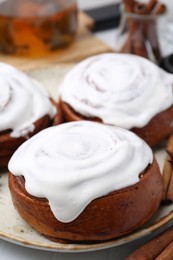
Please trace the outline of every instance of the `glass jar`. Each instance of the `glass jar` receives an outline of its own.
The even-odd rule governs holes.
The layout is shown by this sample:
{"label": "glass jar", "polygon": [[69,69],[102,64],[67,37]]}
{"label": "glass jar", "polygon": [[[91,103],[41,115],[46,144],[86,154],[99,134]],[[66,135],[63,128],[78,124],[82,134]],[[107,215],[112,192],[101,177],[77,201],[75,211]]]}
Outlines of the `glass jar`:
{"label": "glass jar", "polygon": [[65,47],[74,40],[77,24],[77,8],[75,0],[0,0],[0,52],[6,54],[17,54],[38,55],[49,51],[54,50],[60,47]]}
{"label": "glass jar", "polygon": [[160,15],[146,15],[142,14],[130,13],[122,11],[122,15],[120,23],[116,33],[116,44],[115,48],[116,52],[125,53],[129,53],[141,56],[149,59],[156,63],[160,62],[162,56],[162,52],[160,44],[160,38],[159,31],[165,22],[165,13]]}

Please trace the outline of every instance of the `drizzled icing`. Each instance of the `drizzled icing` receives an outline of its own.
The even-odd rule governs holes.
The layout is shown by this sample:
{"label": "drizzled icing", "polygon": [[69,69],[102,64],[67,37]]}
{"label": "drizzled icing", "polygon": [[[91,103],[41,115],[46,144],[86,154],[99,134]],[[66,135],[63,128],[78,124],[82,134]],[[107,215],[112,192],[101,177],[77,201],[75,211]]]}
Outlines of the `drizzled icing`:
{"label": "drizzled icing", "polygon": [[135,127],[143,127],[157,114],[165,110],[173,104],[173,75],[167,73],[148,60],[138,56],[127,54],[102,54],[88,58],[77,65],[66,75],[60,91],[61,99],[72,107],[77,112],[82,115],[90,117],[99,117],[104,123],[114,125],[128,129]]}
{"label": "drizzled icing", "polygon": [[9,163],[9,169],[15,176],[22,175],[25,179],[25,188],[29,194],[39,197],[47,198],[52,211],[56,218],[62,222],[69,222],[75,220],[91,201],[108,193],[134,184],[139,181],[139,175],[153,160],[152,152],[148,145],[133,133],[127,130],[115,127],[87,121],[79,121],[58,125],[42,131],[21,145],[12,157]]}
{"label": "drizzled icing", "polygon": [[34,129],[34,125],[33,123],[45,115],[49,115],[51,118],[55,115],[56,111],[55,107],[50,102],[48,94],[38,82],[30,78],[26,75],[18,70],[9,65],[0,62],[0,131],[11,129],[13,131],[9,134],[13,137],[27,136],[30,131],[31,133]]}

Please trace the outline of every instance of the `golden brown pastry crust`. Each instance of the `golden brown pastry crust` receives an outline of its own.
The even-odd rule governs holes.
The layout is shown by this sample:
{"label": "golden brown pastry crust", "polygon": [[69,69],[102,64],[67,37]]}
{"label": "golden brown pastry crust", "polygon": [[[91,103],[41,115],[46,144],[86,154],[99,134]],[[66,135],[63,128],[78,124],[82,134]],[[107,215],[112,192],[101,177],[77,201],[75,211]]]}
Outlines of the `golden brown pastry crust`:
{"label": "golden brown pastry crust", "polygon": [[103,241],[108,240],[130,233],[143,224],[154,214],[158,207],[162,198],[163,188],[163,184],[158,165],[155,158],[153,164],[149,166],[140,178],[140,181],[136,184],[123,189],[110,193],[106,196],[93,200],[75,220],[69,223],[63,223],[57,220],[52,213],[46,199],[37,198],[28,194],[25,189],[25,181],[23,177],[17,177],[9,173],[9,185],[14,205],[22,217],[24,219],[39,232],[57,242],[60,240],[67,241],[80,242]]}
{"label": "golden brown pastry crust", "polygon": [[[10,129],[5,130],[7,131],[0,132],[0,170],[7,167],[8,162],[14,152],[27,138],[24,137],[14,138],[10,135],[11,131]],[[34,123],[35,128],[33,132],[31,133],[29,133],[28,137],[30,137],[34,135],[44,129],[52,125],[56,125],[62,123],[63,121],[63,117],[60,109],[59,108],[59,104],[58,106],[52,98],[51,100],[52,104],[57,108],[57,112],[54,118],[52,119],[47,115],[46,115],[38,120]]]}
{"label": "golden brown pastry crust", "polygon": [[[145,141],[148,145],[152,147],[158,144],[170,135],[173,131],[173,104],[171,107],[166,110],[162,112],[161,112],[151,119],[149,123],[145,126],[141,128],[135,128],[129,129],[132,131]],[[60,101],[60,106],[64,115],[65,120],[68,122],[68,121],[89,120],[93,121],[102,122],[102,120],[98,118],[88,118],[81,115],[75,111],[66,103],[61,100]]]}

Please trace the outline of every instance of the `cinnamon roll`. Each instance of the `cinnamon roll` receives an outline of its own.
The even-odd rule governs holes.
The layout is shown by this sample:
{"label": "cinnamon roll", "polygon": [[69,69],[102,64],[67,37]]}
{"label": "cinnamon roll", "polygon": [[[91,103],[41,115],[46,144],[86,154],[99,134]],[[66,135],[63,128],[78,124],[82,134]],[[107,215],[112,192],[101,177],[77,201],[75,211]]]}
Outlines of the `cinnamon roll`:
{"label": "cinnamon roll", "polygon": [[97,121],[131,130],[147,142],[150,146],[154,146],[168,136],[173,130],[173,75],[169,74],[161,69],[150,61],[144,58],[138,56],[127,54],[114,54],[102,54],[88,58],[77,65],[66,75],[60,91],[60,99],[61,107],[65,115],[66,121],[83,120],[88,120]]}
{"label": "cinnamon roll", "polygon": [[55,241],[68,241],[79,242],[104,241],[127,234],[144,224],[156,211],[162,198],[163,186],[162,180],[158,165],[152,154],[151,148],[141,139],[133,133],[127,130],[94,122],[86,121],[66,123],[46,129],[31,138],[19,147],[10,160],[9,165],[9,185],[14,205],[23,219],[25,220],[38,231],[47,237]]}
{"label": "cinnamon roll", "polygon": [[51,125],[55,117],[57,123],[61,122],[61,116],[59,111],[57,111],[57,107],[55,103],[39,83],[33,79],[29,78],[28,76],[9,65],[0,62],[0,168],[6,167],[9,159],[13,153],[18,147],[22,143],[27,139],[41,130]]}

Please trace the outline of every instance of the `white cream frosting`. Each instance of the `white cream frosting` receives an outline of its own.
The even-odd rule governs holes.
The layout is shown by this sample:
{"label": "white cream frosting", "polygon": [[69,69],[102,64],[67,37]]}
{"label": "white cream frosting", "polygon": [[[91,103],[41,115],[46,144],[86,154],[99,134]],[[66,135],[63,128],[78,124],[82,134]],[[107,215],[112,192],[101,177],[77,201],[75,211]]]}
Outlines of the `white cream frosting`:
{"label": "white cream frosting", "polygon": [[49,115],[51,118],[55,115],[56,111],[55,107],[51,104],[48,94],[38,82],[30,78],[22,72],[7,64],[0,63],[0,131],[11,129],[13,131],[9,134],[13,137],[27,136],[30,131],[31,133],[34,129],[34,125],[33,123],[45,115]]}
{"label": "white cream frosting", "polygon": [[28,193],[38,197],[47,198],[52,211],[56,218],[62,222],[69,222],[77,218],[89,203],[96,198],[103,196],[111,192],[134,184],[139,181],[139,175],[147,166],[153,162],[153,155],[151,150],[146,143],[130,131],[116,127],[87,121],[77,121],[63,124],[46,129],[31,138],[19,147],[12,157],[9,163],[9,169],[11,173],[17,176],[23,175],[26,182],[25,187]]}
{"label": "white cream frosting", "polygon": [[60,93],[61,99],[72,107],[77,112],[82,115],[89,117],[99,117],[105,123],[129,129],[136,127],[140,128],[146,125],[154,116],[170,107],[173,103],[173,75],[167,73],[148,60],[141,57],[129,54],[111,54],[102,54],[88,58],[77,65],[67,74],[61,87]]}

